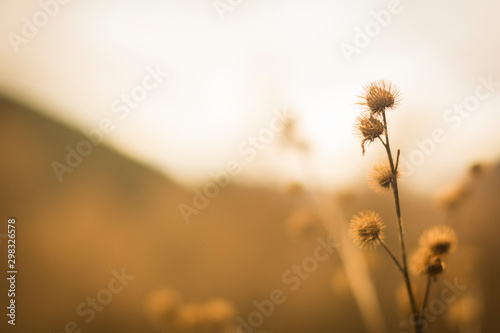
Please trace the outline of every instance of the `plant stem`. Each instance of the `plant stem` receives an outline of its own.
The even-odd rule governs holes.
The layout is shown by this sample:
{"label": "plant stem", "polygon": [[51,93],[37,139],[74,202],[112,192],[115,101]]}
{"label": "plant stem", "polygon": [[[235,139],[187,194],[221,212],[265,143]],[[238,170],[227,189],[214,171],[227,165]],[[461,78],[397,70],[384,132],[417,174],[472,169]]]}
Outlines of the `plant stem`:
{"label": "plant stem", "polygon": [[431,274],[430,276],[429,274],[427,281],[426,289],[422,307],[423,310],[421,311],[425,311],[425,309],[427,305],[428,300],[430,292],[430,287],[432,280]]}
{"label": "plant stem", "polygon": [[379,240],[381,244],[393,260],[398,268],[403,274],[404,270],[400,263],[399,262],[396,258],[383,241],[379,237]]}
{"label": "plant stem", "polygon": [[[397,170],[394,163],[390,146],[389,138],[388,133],[386,115],[385,110],[382,111],[383,119],[383,123],[385,131],[385,142],[384,146],[386,150],[388,157],[392,173],[392,187],[395,200],[396,211],[399,235],[400,247],[401,247],[402,263],[403,268],[402,272],[405,282],[413,314],[417,318],[416,332],[419,333],[423,332],[423,330],[417,310],[415,301],[414,299],[409,276],[407,263],[405,246],[401,216],[401,211],[399,197],[397,177]],[[398,163],[399,161],[399,155],[398,157]]]}

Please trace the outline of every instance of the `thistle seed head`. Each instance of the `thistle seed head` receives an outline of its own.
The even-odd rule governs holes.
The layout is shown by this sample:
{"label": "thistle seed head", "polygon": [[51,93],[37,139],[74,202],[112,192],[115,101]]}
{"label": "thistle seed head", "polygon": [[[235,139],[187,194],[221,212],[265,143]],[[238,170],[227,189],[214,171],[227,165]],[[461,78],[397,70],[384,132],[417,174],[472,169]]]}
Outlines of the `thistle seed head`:
{"label": "thistle seed head", "polygon": [[160,289],[155,291],[146,298],[145,307],[146,314],[152,324],[162,326],[172,326],[174,322],[182,302],[180,293],[178,291],[171,289]]}
{"label": "thistle seed head", "polygon": [[372,116],[367,114],[361,114],[356,118],[354,126],[354,132],[361,140],[362,152],[364,156],[365,150],[365,144],[373,142],[384,134],[385,130],[383,123],[379,120]]}
{"label": "thistle seed head", "polygon": [[429,251],[425,248],[420,248],[417,252],[412,259],[413,267],[416,272],[423,275],[434,276],[439,274],[444,271],[445,267],[445,263],[441,255],[437,255]]}
{"label": "thistle seed head", "polygon": [[372,115],[377,115],[381,114],[385,110],[394,108],[399,105],[400,101],[400,93],[398,88],[393,84],[389,81],[383,80],[379,80],[371,83],[365,86],[361,95],[358,96],[359,100],[358,104],[365,107],[369,110]]}
{"label": "thistle seed head", "polygon": [[469,188],[464,184],[459,183],[452,186],[443,191],[437,198],[437,202],[440,207],[446,210],[451,211],[457,209],[464,200],[469,193]]}
{"label": "thistle seed head", "polygon": [[386,228],[380,216],[376,212],[372,211],[363,211],[357,214],[351,219],[350,226],[350,233],[356,245],[362,248],[373,248],[378,245],[383,238],[382,229]]}
{"label": "thistle seed head", "polygon": [[437,255],[444,255],[452,252],[456,249],[457,239],[456,234],[452,228],[442,225],[444,226],[436,226],[431,229],[424,232],[420,238],[419,243],[420,247],[425,249],[432,254]]}
{"label": "thistle seed head", "polygon": [[222,324],[231,322],[235,318],[236,311],[231,303],[224,299],[220,298],[215,298],[207,303],[204,307],[205,309],[205,317],[211,322],[215,324]]}
{"label": "thistle seed head", "polygon": [[[385,163],[381,163],[375,164],[370,173],[368,179],[368,183],[371,189],[380,194],[385,194],[391,190],[393,186],[393,174],[391,168],[389,164],[384,162]],[[396,169],[396,180],[399,179],[401,173]]]}

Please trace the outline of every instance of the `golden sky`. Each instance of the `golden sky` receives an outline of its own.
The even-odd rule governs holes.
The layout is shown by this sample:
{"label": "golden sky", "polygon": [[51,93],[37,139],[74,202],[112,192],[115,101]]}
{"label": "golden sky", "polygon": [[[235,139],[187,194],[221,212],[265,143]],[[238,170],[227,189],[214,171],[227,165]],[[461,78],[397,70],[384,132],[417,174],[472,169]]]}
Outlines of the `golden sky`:
{"label": "golden sky", "polygon": [[[301,164],[311,184],[345,186],[359,180],[359,175],[366,173],[370,164],[382,156],[381,147],[371,147],[363,159],[359,143],[352,134],[352,123],[360,109],[354,104],[363,85],[378,79],[389,79],[400,87],[403,99],[400,107],[388,115],[393,148],[400,148],[408,170],[408,183],[424,191],[433,190],[458,178],[472,162],[497,160],[500,153],[498,124],[500,120],[500,83],[498,1],[301,1],[213,0],[167,1],[68,1],[2,1],[0,5],[0,44],[0,87],[2,91],[82,131],[90,131],[104,124],[103,142],[129,156],[145,162],[185,183],[199,182],[226,168],[235,159],[241,168],[237,178],[262,182],[278,181],[305,176],[297,170]],[[279,126],[273,126],[276,110],[288,110],[295,115],[298,132],[313,148],[304,162],[299,162],[291,151],[278,149]]]}

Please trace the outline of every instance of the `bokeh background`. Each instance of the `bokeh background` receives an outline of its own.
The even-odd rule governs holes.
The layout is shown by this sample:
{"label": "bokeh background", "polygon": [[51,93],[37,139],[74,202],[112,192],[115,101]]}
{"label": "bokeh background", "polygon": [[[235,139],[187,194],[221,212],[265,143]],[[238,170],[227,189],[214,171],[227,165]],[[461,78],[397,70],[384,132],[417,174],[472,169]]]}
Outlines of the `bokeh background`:
{"label": "bokeh background", "polygon": [[[402,104],[388,114],[392,146],[401,149],[405,174],[402,185],[402,207],[409,249],[415,249],[421,232],[435,224],[447,224],[456,229],[460,245],[432,294],[438,305],[441,291],[456,280],[468,287],[433,318],[428,332],[498,332],[498,236],[500,87],[498,1],[247,1],[26,1],[1,1],[0,6],[0,105],[1,211],[0,248],[6,253],[6,220],[15,216],[18,222],[18,319],[15,329],[1,321],[2,331],[63,332],[68,322],[75,322],[83,332],[226,332],[238,330],[238,317],[247,321],[274,289],[282,290],[286,299],[260,324],[240,331],[293,332],[403,332],[410,331],[406,303],[400,291],[401,277],[381,249],[368,252],[355,249],[346,235],[348,220],[360,209],[377,209],[387,223],[387,243],[397,249],[392,197],[378,196],[366,186],[366,174],[385,152],[375,144],[362,156],[359,142],[352,133],[352,123],[361,109],[355,104],[364,84],[379,79],[389,79],[401,89]],[[320,262],[294,291],[282,276],[314,254],[319,238],[325,241],[328,234],[337,247],[325,262]],[[88,322],[76,309],[90,297],[103,296],[114,273],[124,270],[135,278]],[[66,158],[81,147],[87,155],[78,157]],[[414,276],[417,285],[424,280]]]}

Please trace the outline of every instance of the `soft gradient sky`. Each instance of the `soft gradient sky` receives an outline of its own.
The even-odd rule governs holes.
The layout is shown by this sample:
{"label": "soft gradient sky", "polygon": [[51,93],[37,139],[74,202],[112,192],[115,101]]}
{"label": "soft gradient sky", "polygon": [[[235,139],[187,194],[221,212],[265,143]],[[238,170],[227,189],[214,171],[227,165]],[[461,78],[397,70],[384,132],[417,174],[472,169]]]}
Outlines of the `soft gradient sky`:
{"label": "soft gradient sky", "polygon": [[[460,177],[468,165],[477,161],[494,161],[500,156],[500,91],[500,86],[494,87],[467,117],[445,113],[474,94],[482,76],[500,82],[499,1],[331,1],[256,0],[98,1],[70,1],[55,8],[54,1],[0,0],[0,72],[0,90],[82,131],[96,127],[103,118],[111,119],[116,129],[104,135],[104,142],[127,155],[148,163],[185,183],[203,182],[234,159],[242,166],[241,179],[281,181],[297,175],[297,160],[289,150],[279,150],[278,136],[248,161],[238,148],[269,125],[274,110],[286,108],[296,114],[299,133],[314,147],[304,164],[313,184],[345,186],[359,179],[382,154],[381,147],[372,147],[362,159],[359,143],[352,134],[352,123],[358,112],[356,97],[365,83],[382,78],[395,82],[402,91],[403,101],[400,108],[389,115],[393,147],[400,147],[406,160],[420,148],[416,142],[431,139],[434,129],[441,129],[445,137],[408,177],[408,182],[423,191],[432,191]],[[141,84],[149,69],[158,67],[170,74],[123,118],[113,111],[115,101]],[[340,49],[343,42],[353,45],[357,32],[373,25],[375,13],[395,7],[388,23],[348,60]],[[12,34],[22,35],[26,20],[31,22],[39,18],[41,27],[15,49]],[[222,14],[214,7],[218,3],[235,5]],[[45,22],[41,10],[45,6],[54,12]],[[77,142],[67,142],[74,148]]]}

